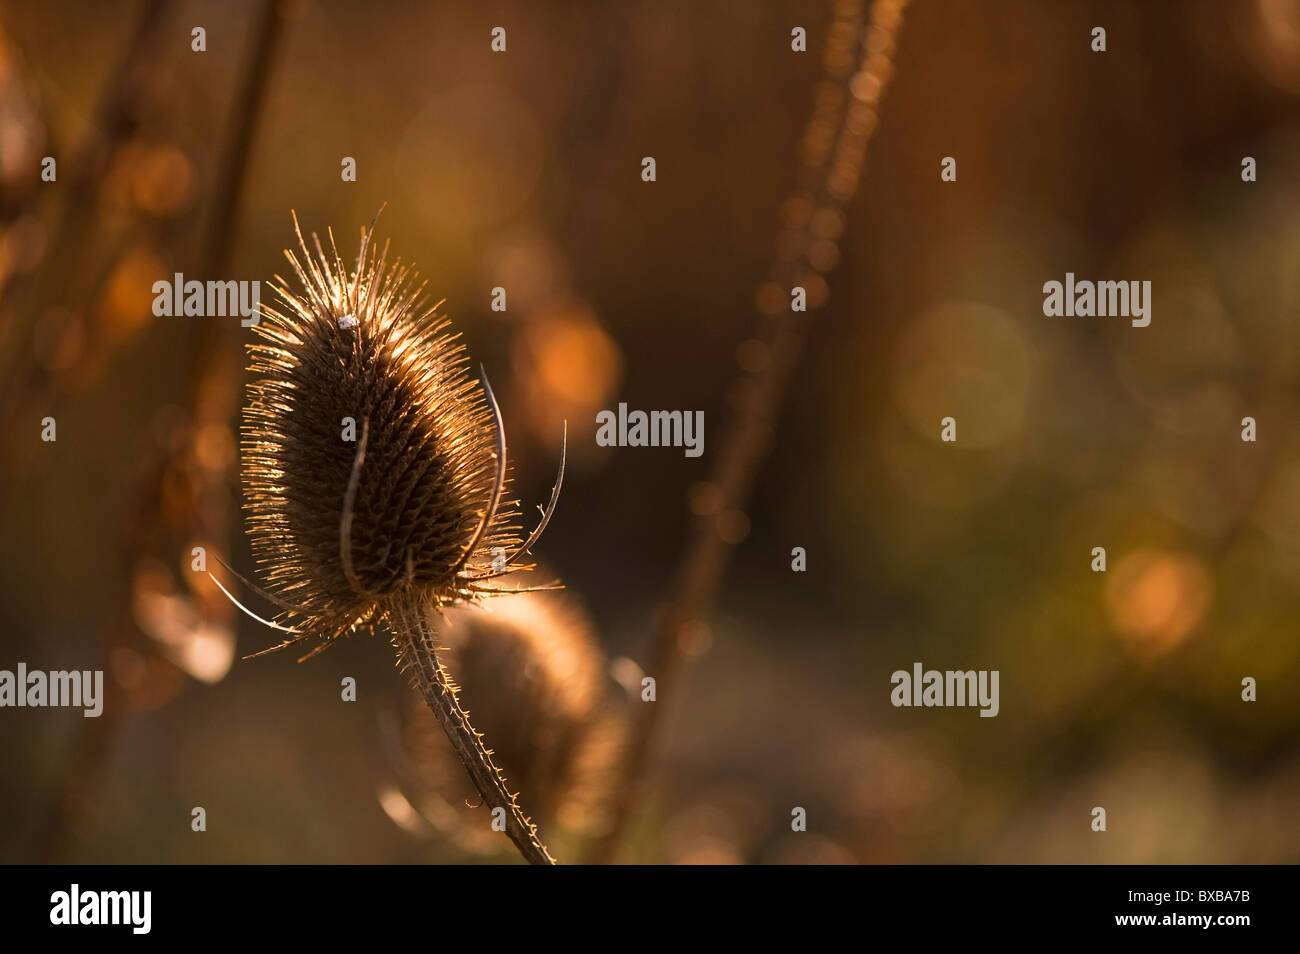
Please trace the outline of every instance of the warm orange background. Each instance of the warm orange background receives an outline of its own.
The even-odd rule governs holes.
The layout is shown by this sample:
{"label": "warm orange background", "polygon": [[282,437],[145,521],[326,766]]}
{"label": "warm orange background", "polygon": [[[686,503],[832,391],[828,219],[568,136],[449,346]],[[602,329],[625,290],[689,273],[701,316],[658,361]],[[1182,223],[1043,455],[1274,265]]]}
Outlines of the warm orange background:
{"label": "warm orange background", "polygon": [[[712,628],[671,717],[626,858],[662,862],[1275,862],[1300,860],[1300,638],[1300,2],[925,2],[912,5],[829,291],[790,389]],[[269,280],[292,237],[289,209],[354,250],[357,231],[387,201],[379,232],[419,267],[497,388],[526,510],[550,490],[561,419],[570,421],[570,478],[540,554],[591,612],[609,656],[641,657],[651,618],[682,555],[691,497],[727,420],[726,392],[773,246],[812,97],[829,10],[817,3],[648,1],[633,3],[298,4],[287,25],[253,142],[229,258],[230,277]],[[185,429],[197,320],[152,317],[150,283],[196,266],[256,7],[212,2],[170,5],[157,52],[138,63],[131,122],[62,245],[51,239],[91,117],[134,27],[134,7],[53,1],[0,6],[0,328],[6,392],[0,514],[0,668],[106,668],[132,706],[108,740],[86,743],[79,712],[0,710],[0,860],[42,856],[52,802],[76,775],[79,745],[103,745],[79,811],[60,834],[63,858],[78,862],[366,862],[467,860],[444,839],[401,827],[377,797],[390,775],[378,731],[401,686],[386,643],[356,638],[300,667],[287,655],[240,662],[272,637],[207,605],[181,583],[192,534],[148,531],[133,489],[148,461]],[[1001,714],[891,708],[889,674],[918,660],[935,669],[1000,669]],[[634,408],[704,409],[706,454],[596,447],[593,414],[622,400]],[[1153,324],[1042,317],[1042,284],[1069,270],[1080,278],[1152,280]],[[211,541],[250,571],[238,523],[231,417],[199,422],[187,479],[213,482]],[[227,322],[216,346],[235,357],[245,336]],[[60,156],[59,183],[39,184],[36,164]],[[958,445],[938,442],[940,417],[958,417]],[[789,51],[791,26],[808,27],[809,54]],[[489,52],[492,26],[508,27],[508,54]],[[338,701],[342,676],[358,678],[359,702]],[[160,499],[184,509],[185,489],[168,479]],[[793,805],[808,808],[809,832],[788,831]],[[38,441],[45,414],[58,416],[57,444]],[[207,807],[208,832],[190,832],[190,806]],[[492,286],[508,287],[509,311],[488,310]],[[1109,832],[1089,831],[1092,806],[1108,808]],[[791,547],[808,548],[808,573],[790,572]],[[1107,547],[1108,574],[1090,572],[1092,546]],[[939,182],[942,156],[957,157],[958,182]],[[193,25],[207,26],[207,54],[188,48]],[[358,182],[340,182],[340,157],[357,158]],[[1240,442],[1242,416],[1258,419],[1258,443]],[[1259,680],[1259,702],[1240,701],[1242,676]],[[1108,28],[1108,53],[1088,49],[1095,25]],[[639,180],[643,155],[658,159],[658,182]],[[1239,179],[1245,155],[1258,159],[1258,182]]]}

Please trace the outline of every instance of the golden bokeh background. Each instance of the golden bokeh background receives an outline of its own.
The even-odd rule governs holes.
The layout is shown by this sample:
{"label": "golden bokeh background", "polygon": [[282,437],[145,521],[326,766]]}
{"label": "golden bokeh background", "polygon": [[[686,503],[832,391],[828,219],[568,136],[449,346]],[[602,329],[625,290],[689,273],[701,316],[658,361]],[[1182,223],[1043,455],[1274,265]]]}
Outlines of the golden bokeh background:
{"label": "golden bokeh background", "polygon": [[[737,548],[712,621],[693,635],[690,677],[670,701],[648,797],[635,817],[624,858],[652,862],[1297,862],[1300,854],[1300,292],[1300,1],[1210,0],[917,3],[910,6],[854,200],[812,227],[825,287],[748,506],[718,523]],[[779,0],[346,4],[337,0],[286,3],[225,241],[220,193],[263,6],[153,0],[133,5],[8,0],[0,8],[0,522],[0,668],[104,668],[119,715],[89,728],[76,710],[0,710],[0,860],[57,857],[76,862],[426,862],[513,858],[446,835],[399,785],[391,731],[405,692],[383,642],[357,637],[300,666],[287,656],[240,660],[273,641],[188,568],[196,544],[252,573],[239,522],[235,427],[245,333],[230,319],[154,318],[151,283],[173,275],[270,280],[292,241],[291,208],[311,231],[333,228],[345,257],[381,203],[379,234],[426,279],[499,394],[523,509],[546,499],[563,421],[569,421],[569,476],[540,554],[589,618],[612,682],[635,686],[652,620],[682,559],[691,514],[717,513],[707,468],[733,413],[732,376],[772,360],[752,334],[816,86],[831,6]],[[889,675],[918,661],[930,668],[1001,670],[1001,714],[988,720],[967,709],[893,709]],[[705,455],[596,446],[594,413],[617,405],[705,411]],[[1151,280],[1152,323],[1042,316],[1042,284],[1070,270],[1080,278]],[[58,157],[58,183],[39,181],[44,155]],[[794,25],[807,27],[809,54],[789,50]],[[940,182],[941,157],[957,158],[958,182]],[[45,415],[58,418],[57,443],[38,440]],[[790,832],[792,807],[807,808],[808,832]],[[1108,29],[1107,53],[1088,49],[1095,25]],[[488,48],[495,25],[509,32],[504,56]],[[1095,805],[1108,809],[1108,832],[1089,830]],[[358,702],[339,701],[343,677],[357,679]],[[194,805],[207,808],[208,831],[190,832]],[[356,158],[357,182],[340,181],[341,157]],[[1258,182],[1241,181],[1242,157],[1258,160]],[[958,419],[956,445],[939,439],[947,415]],[[1240,700],[1244,676],[1258,680],[1258,702]],[[657,182],[640,181],[645,155],[657,157]],[[490,310],[492,287],[508,289],[507,311]],[[202,25],[208,51],[190,51],[190,28]],[[807,548],[808,572],[790,571],[795,546]],[[1245,415],[1258,421],[1258,441],[1240,440]],[[1090,571],[1096,546],[1106,547],[1107,572]]]}

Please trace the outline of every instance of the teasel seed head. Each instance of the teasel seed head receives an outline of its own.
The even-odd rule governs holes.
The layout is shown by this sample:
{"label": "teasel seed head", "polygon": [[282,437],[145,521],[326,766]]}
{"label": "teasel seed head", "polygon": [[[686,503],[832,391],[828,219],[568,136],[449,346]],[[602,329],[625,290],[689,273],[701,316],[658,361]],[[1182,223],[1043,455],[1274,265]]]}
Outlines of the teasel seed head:
{"label": "teasel seed head", "polygon": [[[606,660],[587,615],[575,600],[560,594],[530,595],[495,604],[485,613],[459,607],[446,611],[438,622],[445,664],[457,681],[477,727],[490,740],[498,762],[514,784],[528,794],[530,805],[540,818],[579,836],[600,827],[606,794],[611,789],[626,730],[621,691],[607,673]],[[437,807],[424,811],[425,817],[471,850],[490,849],[495,843],[470,814],[453,809],[466,801],[465,779],[446,740],[430,719],[418,693],[408,694],[401,715],[401,741],[410,775],[407,784],[413,805]]]}
{"label": "teasel seed head", "polygon": [[261,593],[285,611],[276,627],[293,635],[276,649],[312,636],[325,639],[316,651],[356,627],[373,625],[400,606],[438,607],[512,590],[493,587],[489,581],[515,571],[544,528],[558,496],[559,480],[536,531],[522,543],[515,522],[519,513],[503,501],[506,479],[505,444],[499,412],[485,375],[482,386],[469,375],[465,348],[427,299],[414,271],[371,243],[374,221],[364,230],[354,268],[344,265],[330,231],[328,253],[313,233],[314,258],[293,216],[301,252],[285,251],[300,287],[296,290],[278,274],[271,284],[278,300],[253,328],[259,340],[249,346],[251,372],[242,430],[244,501],[252,550],[271,591]]}

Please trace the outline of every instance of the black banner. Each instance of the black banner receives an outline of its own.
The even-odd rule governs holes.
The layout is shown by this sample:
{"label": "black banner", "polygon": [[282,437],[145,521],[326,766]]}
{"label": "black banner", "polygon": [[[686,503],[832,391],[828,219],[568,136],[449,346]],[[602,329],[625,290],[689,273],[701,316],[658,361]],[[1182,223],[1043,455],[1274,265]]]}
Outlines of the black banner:
{"label": "black banner", "polygon": [[524,929],[523,915],[554,931],[558,918],[578,937],[615,918],[660,936],[675,925],[713,925],[731,935],[745,935],[787,921],[790,928],[836,931],[853,927],[894,932],[923,928],[924,937],[1033,938],[1048,932],[1075,935],[1130,935],[1147,940],[1209,937],[1220,943],[1285,927],[1294,890],[1294,869],[1285,867],[1210,866],[741,868],[637,867],[531,869],[522,865],[482,867],[12,867],[0,907],[8,937],[78,935],[78,942],[106,940],[130,944],[150,939],[191,940],[327,941],[372,938],[422,922],[436,924],[438,935],[483,930],[501,938]]}

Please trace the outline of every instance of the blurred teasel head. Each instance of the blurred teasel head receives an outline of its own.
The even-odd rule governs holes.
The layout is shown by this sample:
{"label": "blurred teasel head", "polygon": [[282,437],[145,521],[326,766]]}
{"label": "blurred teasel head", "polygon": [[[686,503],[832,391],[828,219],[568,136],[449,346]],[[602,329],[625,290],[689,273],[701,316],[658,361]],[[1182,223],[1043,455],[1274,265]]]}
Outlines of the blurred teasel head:
{"label": "blurred teasel head", "polygon": [[[607,673],[606,660],[587,615],[574,599],[558,594],[524,596],[492,605],[487,613],[458,608],[445,611],[438,627],[446,665],[458,682],[468,710],[473,713],[476,727],[490,740],[499,764],[514,784],[529,795],[530,805],[542,820],[580,836],[597,832],[604,820],[601,812],[614,779],[626,732],[621,691]],[[470,850],[487,851],[500,844],[465,805],[470,792],[450,745],[427,716],[418,693],[409,693],[400,715],[401,770],[408,799],[429,822]]]}
{"label": "blurred teasel head", "polygon": [[363,231],[354,269],[345,266],[330,231],[328,252],[313,233],[314,257],[294,217],[300,252],[284,252],[301,287],[297,290],[277,274],[272,286],[279,302],[263,306],[249,350],[254,378],[248,386],[241,441],[245,508],[253,552],[271,590],[261,594],[285,611],[276,627],[292,635],[276,649],[313,636],[324,639],[315,652],[355,627],[367,627],[407,609],[420,611],[513,590],[493,586],[491,580],[514,571],[543,530],[558,497],[559,479],[534,534],[521,541],[515,522],[519,513],[503,501],[507,467],[502,421],[485,374],[481,387],[468,373],[466,350],[426,298],[414,271],[371,243],[374,221]]}

